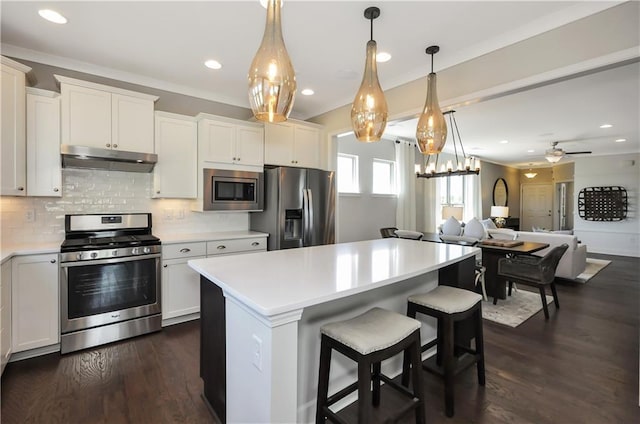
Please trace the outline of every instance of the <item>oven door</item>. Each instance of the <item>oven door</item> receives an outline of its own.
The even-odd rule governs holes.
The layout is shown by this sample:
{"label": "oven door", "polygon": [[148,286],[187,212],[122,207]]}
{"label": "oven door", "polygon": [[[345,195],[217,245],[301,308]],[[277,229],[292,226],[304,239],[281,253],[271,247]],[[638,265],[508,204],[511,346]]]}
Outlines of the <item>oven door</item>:
{"label": "oven door", "polygon": [[61,283],[60,303],[61,307],[61,334],[160,313],[161,305],[160,283],[161,279],[161,254],[148,255],[90,261],[60,263]]}

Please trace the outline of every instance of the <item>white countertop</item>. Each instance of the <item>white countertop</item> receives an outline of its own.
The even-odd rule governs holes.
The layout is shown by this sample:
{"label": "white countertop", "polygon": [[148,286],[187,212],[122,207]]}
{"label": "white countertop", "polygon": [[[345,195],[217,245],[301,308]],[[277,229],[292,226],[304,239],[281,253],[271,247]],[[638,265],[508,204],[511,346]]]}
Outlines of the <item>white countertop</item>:
{"label": "white countertop", "polygon": [[171,234],[153,233],[160,239],[163,244],[169,244],[189,242],[212,241],[232,239],[240,239],[258,237],[267,237],[268,233],[259,232],[246,230],[247,231],[231,231],[202,233],[191,233]]}
{"label": "white countertop", "polygon": [[2,246],[0,253],[0,263],[4,263],[8,259],[14,256],[23,255],[48,254],[49,253],[59,253],[61,242],[50,242],[36,245],[31,244],[27,245],[20,245]]}
{"label": "white countertop", "polygon": [[204,259],[189,260],[188,264],[199,273],[222,288],[226,296],[232,297],[264,317],[268,317],[289,312],[377,288],[436,270],[476,254],[478,248],[448,244],[423,242],[394,238],[376,240],[238,255]]}

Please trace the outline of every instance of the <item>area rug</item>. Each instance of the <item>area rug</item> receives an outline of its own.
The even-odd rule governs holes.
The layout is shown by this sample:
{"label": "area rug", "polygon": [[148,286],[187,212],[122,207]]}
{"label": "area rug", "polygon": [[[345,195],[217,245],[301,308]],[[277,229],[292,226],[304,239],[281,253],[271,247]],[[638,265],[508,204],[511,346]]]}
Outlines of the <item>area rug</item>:
{"label": "area rug", "polygon": [[[498,300],[498,305],[493,305],[491,297],[488,301],[483,301],[482,308],[482,312],[483,318],[504,325],[515,328],[524,322],[542,309],[542,304],[539,293],[530,292],[519,288],[504,300]],[[547,303],[551,303],[553,299],[550,293],[547,297]],[[543,315],[540,319],[544,320]]]}
{"label": "area rug", "polygon": [[585,271],[576,277],[575,281],[585,283],[595,276],[599,272],[612,262],[609,260],[604,260],[592,258],[587,258],[587,262],[586,266]]}

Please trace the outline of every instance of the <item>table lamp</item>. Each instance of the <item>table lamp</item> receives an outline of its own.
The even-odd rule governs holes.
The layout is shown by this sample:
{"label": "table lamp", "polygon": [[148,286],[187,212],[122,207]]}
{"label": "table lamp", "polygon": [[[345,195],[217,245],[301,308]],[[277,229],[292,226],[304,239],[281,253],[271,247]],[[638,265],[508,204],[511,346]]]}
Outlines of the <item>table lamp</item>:
{"label": "table lamp", "polygon": [[443,206],[442,209],[442,219],[446,221],[449,217],[453,217],[459,221],[462,221],[463,215],[463,207],[461,206]]}
{"label": "table lamp", "polygon": [[506,219],[509,215],[509,208],[505,206],[491,206],[491,210],[490,213],[491,217],[495,218],[494,220],[497,227],[502,228],[506,225]]}

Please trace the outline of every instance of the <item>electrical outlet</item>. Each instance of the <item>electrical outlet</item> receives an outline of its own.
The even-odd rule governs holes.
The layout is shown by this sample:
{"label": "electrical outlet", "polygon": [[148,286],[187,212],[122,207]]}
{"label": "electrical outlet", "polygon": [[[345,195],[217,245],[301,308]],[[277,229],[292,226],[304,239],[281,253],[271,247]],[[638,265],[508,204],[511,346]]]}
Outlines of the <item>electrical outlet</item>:
{"label": "electrical outlet", "polygon": [[262,371],[262,341],[259,337],[254,334],[252,337],[253,341],[252,350],[252,362],[255,367],[260,371]]}
{"label": "electrical outlet", "polygon": [[32,209],[25,211],[25,222],[28,223],[33,223],[35,220],[35,211]]}

